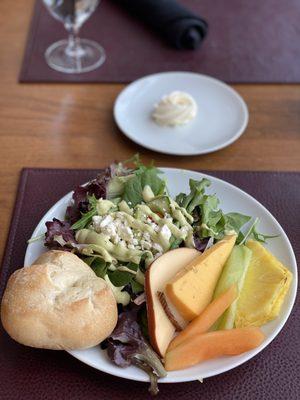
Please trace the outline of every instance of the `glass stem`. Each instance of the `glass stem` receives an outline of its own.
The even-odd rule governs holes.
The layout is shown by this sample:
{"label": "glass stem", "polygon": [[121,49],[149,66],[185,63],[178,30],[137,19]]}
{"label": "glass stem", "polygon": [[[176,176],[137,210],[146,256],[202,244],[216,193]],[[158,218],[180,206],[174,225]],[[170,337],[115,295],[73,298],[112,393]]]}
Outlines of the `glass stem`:
{"label": "glass stem", "polygon": [[79,33],[79,29],[74,28],[76,27],[71,27],[69,30],[68,45],[66,49],[66,54],[71,57],[78,58],[82,57],[84,55],[84,51],[81,46],[80,44]]}

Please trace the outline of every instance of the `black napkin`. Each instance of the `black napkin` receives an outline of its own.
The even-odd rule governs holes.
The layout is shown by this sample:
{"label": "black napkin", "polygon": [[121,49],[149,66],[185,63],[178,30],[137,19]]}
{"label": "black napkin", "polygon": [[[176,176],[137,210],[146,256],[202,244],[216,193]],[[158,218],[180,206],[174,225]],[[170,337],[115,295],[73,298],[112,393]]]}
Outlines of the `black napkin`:
{"label": "black napkin", "polygon": [[129,12],[142,20],[162,36],[173,46],[179,49],[194,49],[199,46],[207,33],[208,25],[204,19],[196,15],[191,11],[187,9],[175,0],[113,0],[125,8],[126,8]]}

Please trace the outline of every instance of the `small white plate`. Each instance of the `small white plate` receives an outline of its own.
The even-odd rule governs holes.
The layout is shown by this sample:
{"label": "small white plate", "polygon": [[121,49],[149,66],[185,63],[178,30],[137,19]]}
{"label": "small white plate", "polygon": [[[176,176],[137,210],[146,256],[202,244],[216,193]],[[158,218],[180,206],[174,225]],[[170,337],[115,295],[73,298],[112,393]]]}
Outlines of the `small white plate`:
{"label": "small white plate", "polygon": [[[297,288],[297,268],[295,256],[289,240],[281,226],[265,207],[252,197],[238,188],[222,180],[198,172],[169,168],[160,168],[164,173],[171,196],[175,196],[180,192],[189,192],[189,187],[188,183],[190,178],[199,180],[205,177],[211,180],[212,184],[208,192],[217,194],[220,200],[221,208],[226,212],[234,211],[257,217],[261,220],[259,226],[261,232],[278,235],[278,237],[269,241],[266,247],[293,272],[293,280],[278,318],[262,327],[266,337],[262,345],[255,349],[237,356],[219,358],[207,361],[193,367],[183,370],[170,372],[159,382],[170,383],[191,381],[216,375],[232,369],[242,364],[253,357],[266,347],[277,335],[283,327],[292,309],[295,300]],[[72,355],[81,361],[97,369],[116,376],[139,381],[148,381],[147,374],[133,366],[126,368],[120,368],[113,364],[108,358],[105,351],[101,350],[99,345],[85,350],[69,351]],[[45,222],[53,218],[64,219],[66,208],[72,199],[72,193],[70,192],[56,203],[44,216],[39,223],[33,233],[33,238],[45,232]],[[25,266],[31,265],[40,254],[46,251],[42,241],[28,244],[24,262]]]}
{"label": "small white plate", "polygon": [[[224,148],[239,138],[247,126],[248,120],[248,110],[244,101],[236,91],[224,83],[214,78],[200,74],[185,72],[167,72],[147,76],[136,81],[127,86],[119,95],[114,106],[114,118],[121,131],[129,138],[138,144],[152,150],[163,153],[177,155],[196,155],[208,153]],[[198,106],[198,112],[196,118],[185,125],[173,127],[162,127],[156,124],[151,117],[154,105],[165,95],[176,90],[187,92],[194,98]]]}

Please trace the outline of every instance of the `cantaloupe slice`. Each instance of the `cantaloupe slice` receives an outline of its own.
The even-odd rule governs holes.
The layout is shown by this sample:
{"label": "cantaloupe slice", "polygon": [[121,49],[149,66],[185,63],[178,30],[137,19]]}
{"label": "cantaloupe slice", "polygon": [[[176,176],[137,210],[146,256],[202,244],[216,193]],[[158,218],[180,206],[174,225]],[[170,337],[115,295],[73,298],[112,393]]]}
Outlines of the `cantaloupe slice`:
{"label": "cantaloupe slice", "polygon": [[263,333],[259,328],[253,327],[244,328],[210,332],[198,335],[195,335],[182,343],[172,350],[167,352],[165,356],[165,369],[168,371],[178,370],[187,368],[204,361],[218,357],[228,355],[238,355],[248,351],[257,347],[262,343],[265,337]]}
{"label": "cantaloupe slice", "polygon": [[233,302],[237,297],[238,293],[238,289],[236,283],[228,289],[223,293],[221,294],[208,305],[202,313],[191,322],[190,322],[188,326],[173,339],[168,348],[168,351],[170,351],[179,345],[186,340],[197,334],[201,334],[206,332],[218,319],[224,312]]}
{"label": "cantaloupe slice", "polygon": [[212,300],[213,295],[215,288],[223,267],[231,252],[236,240],[236,235],[230,235],[225,237],[196,258],[189,264],[180,271],[167,283],[165,291],[170,300],[185,320],[190,321],[198,316]]}

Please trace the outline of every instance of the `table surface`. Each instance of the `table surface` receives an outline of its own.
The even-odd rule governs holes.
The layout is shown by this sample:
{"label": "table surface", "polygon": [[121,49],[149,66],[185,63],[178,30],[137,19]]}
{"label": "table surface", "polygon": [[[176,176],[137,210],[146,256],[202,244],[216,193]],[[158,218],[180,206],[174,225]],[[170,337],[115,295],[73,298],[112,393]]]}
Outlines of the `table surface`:
{"label": "table surface", "polygon": [[0,177],[0,257],[3,253],[21,167],[82,168],[101,168],[116,159],[122,160],[139,151],[145,161],[153,159],[161,166],[170,166],[190,169],[215,170],[285,170],[300,171],[300,85],[278,85],[246,84],[233,86],[244,98],[249,107],[250,119],[246,132],[238,141],[226,149],[205,156],[179,157],[159,154],[144,149],[131,142],[120,133],[113,120],[112,111],[114,100],[124,86],[120,84],[18,84],[18,76],[32,10],[33,0],[22,0],[15,2],[8,0],[0,0],[0,69],[1,73],[0,88],[0,158],[1,162]]}

